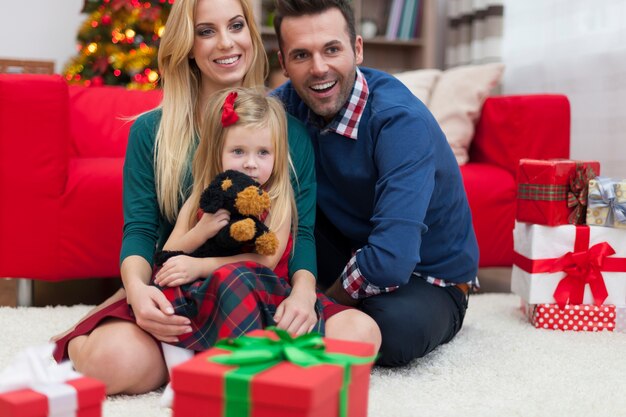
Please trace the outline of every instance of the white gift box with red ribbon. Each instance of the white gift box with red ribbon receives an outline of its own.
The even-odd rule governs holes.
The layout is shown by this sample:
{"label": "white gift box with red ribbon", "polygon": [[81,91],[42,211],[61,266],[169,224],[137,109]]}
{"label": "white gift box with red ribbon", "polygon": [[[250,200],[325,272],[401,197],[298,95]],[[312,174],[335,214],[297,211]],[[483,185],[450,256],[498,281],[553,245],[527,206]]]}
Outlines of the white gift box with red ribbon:
{"label": "white gift box with red ribbon", "polygon": [[102,403],[105,397],[105,387],[103,383],[95,379],[84,377],[73,370],[69,362],[57,364],[52,359],[53,344],[31,347],[17,354],[9,366],[0,373],[0,416],[5,417],[23,416],[36,417],[94,417],[101,416],[102,410]]}
{"label": "white gift box with red ribbon", "polygon": [[584,304],[626,306],[626,230],[602,227],[565,225],[553,227],[527,223],[517,222],[514,231],[514,262],[511,281],[511,290],[529,304],[547,304],[556,303],[562,308],[567,304]]}

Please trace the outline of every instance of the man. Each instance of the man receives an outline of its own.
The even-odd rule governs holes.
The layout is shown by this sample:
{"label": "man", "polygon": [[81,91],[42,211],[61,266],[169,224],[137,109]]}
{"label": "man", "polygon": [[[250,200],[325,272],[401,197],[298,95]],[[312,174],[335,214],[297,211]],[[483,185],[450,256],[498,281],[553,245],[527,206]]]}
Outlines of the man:
{"label": "man", "polygon": [[403,365],[453,338],[461,327],[467,306],[468,290],[476,281],[478,249],[458,165],[442,131],[426,107],[392,76],[376,70],[356,67],[363,61],[363,39],[355,33],[353,12],[347,0],[278,0],[274,23],[280,47],[279,57],[284,74],[291,79],[274,93],[284,101],[287,110],[307,125],[315,148],[318,189],[318,208],[316,226],[319,284],[328,288],[327,293],[342,303],[357,306],[378,322],[383,337],[378,364],[390,366]]}

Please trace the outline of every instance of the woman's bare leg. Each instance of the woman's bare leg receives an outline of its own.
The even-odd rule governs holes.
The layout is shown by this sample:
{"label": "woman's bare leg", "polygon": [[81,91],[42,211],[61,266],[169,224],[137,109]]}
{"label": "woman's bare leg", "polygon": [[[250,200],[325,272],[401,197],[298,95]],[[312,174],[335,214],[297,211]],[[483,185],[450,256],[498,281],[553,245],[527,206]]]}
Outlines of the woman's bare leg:
{"label": "woman's bare leg", "polygon": [[377,324],[371,317],[357,309],[348,309],[335,314],[326,321],[326,336],[330,338],[365,342],[374,344],[375,348],[375,352],[378,352],[382,339],[380,330]]}
{"label": "woman's bare leg", "polygon": [[114,319],[102,323],[88,335],[76,337],[69,342],[68,349],[69,356],[77,370],[85,375],[98,379],[105,383],[107,394],[139,394],[148,392],[158,388],[168,381],[168,372],[158,343],[149,334],[142,330],[134,323],[121,320]]}
{"label": "woman's bare leg", "polygon": [[124,288],[121,288],[103,302],[96,306],[87,313],[77,322],[70,328],[63,332],[59,334],[55,335],[51,337],[50,341],[55,342],[74,330],[76,326],[86,319],[91,316],[95,313],[112,304],[126,297],[126,294]]}

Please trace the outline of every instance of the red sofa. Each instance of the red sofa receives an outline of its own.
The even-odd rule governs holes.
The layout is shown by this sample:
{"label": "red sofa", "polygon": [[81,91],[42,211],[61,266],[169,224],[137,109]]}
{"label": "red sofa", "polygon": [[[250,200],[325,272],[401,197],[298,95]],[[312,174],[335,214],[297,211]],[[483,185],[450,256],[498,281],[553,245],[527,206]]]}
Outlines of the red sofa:
{"label": "red sofa", "polygon": [[[32,278],[52,281],[83,278],[119,276],[118,257],[122,233],[122,165],[130,122],[124,118],[152,108],[160,102],[160,91],[130,91],[117,87],[68,87],[61,76],[0,75],[0,277]],[[510,266],[512,262],[512,231],[514,223],[516,186],[514,181],[519,158],[565,158],[569,156],[570,111],[567,97],[555,95],[489,97],[485,102],[470,152],[470,162],[461,168],[480,248],[480,267]]]}

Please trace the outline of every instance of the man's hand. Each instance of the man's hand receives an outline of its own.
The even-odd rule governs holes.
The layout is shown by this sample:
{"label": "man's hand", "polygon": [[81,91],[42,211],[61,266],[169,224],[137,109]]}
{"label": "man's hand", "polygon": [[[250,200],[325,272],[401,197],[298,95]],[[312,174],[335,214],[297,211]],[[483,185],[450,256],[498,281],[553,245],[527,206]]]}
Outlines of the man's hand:
{"label": "man's hand", "polygon": [[340,279],[338,279],[326,290],[325,294],[333,299],[339,303],[343,305],[351,306],[355,306],[358,304],[358,300],[351,298],[348,294],[343,287]]}
{"label": "man's hand", "polygon": [[191,332],[190,321],[188,318],[182,316],[174,315],[174,309],[163,293],[157,288],[153,286],[141,283],[132,287],[132,291],[127,291],[127,301],[132,306],[137,325],[160,341],[174,343],[178,342],[178,335]]}

